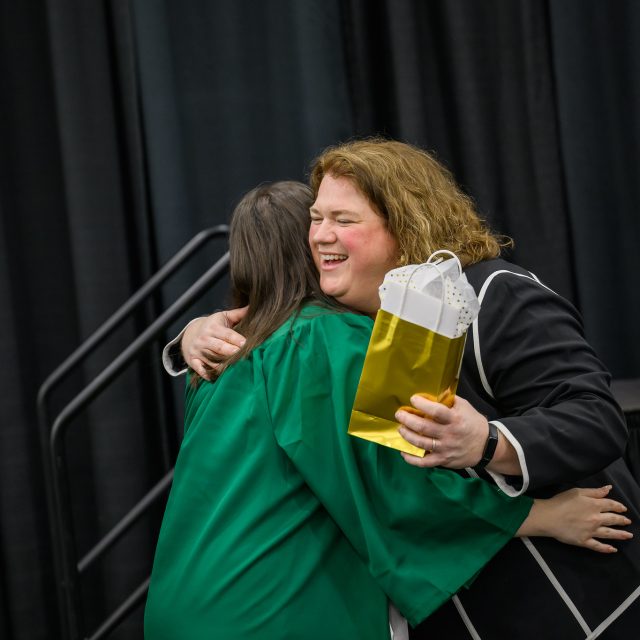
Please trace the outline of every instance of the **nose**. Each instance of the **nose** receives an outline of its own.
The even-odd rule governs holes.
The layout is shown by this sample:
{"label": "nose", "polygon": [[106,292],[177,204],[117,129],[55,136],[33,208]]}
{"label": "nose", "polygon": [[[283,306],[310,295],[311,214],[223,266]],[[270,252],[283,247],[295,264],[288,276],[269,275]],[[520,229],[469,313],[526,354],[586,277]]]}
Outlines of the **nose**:
{"label": "nose", "polygon": [[310,239],[312,243],[317,245],[322,244],[330,244],[335,242],[337,238],[331,220],[325,218],[320,222],[312,223],[310,227]]}

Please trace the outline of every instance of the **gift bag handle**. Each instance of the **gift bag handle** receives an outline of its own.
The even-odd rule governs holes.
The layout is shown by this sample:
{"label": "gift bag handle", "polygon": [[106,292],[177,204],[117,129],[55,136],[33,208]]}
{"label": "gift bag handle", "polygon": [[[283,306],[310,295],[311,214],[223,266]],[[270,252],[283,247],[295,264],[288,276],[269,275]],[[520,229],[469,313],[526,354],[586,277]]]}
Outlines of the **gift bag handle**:
{"label": "gift bag handle", "polygon": [[451,256],[456,261],[459,271],[458,278],[462,273],[462,267],[459,259],[456,254],[449,250],[441,249],[432,253],[427,262],[419,265],[411,272],[403,291],[400,303],[400,314],[402,317],[407,293],[412,278],[421,268],[430,266],[436,268],[442,284],[442,291],[439,310],[435,327],[439,327],[444,307],[445,287],[444,275],[440,267],[442,260],[433,261],[435,256],[445,253]]}
{"label": "gift bag handle", "polygon": [[458,267],[458,278],[462,273],[462,268],[461,263],[457,255],[453,252],[449,250],[444,249],[440,249],[432,253],[428,259],[426,264],[440,264],[441,260],[437,262],[432,262],[435,256],[442,254],[447,254],[455,260]]}

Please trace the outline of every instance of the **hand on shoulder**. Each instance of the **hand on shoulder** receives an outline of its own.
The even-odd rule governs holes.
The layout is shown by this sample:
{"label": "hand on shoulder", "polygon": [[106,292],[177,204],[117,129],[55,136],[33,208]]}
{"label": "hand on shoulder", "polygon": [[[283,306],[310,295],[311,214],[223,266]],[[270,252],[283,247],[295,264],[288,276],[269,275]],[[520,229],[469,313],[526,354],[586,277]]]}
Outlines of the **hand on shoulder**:
{"label": "hand on shoulder", "polygon": [[215,373],[221,360],[233,354],[244,344],[245,340],[242,335],[233,330],[234,326],[245,317],[248,307],[244,307],[237,309],[217,312],[209,316],[194,320],[186,329],[181,342],[181,349],[183,357],[188,366],[200,376],[205,379],[211,379]]}

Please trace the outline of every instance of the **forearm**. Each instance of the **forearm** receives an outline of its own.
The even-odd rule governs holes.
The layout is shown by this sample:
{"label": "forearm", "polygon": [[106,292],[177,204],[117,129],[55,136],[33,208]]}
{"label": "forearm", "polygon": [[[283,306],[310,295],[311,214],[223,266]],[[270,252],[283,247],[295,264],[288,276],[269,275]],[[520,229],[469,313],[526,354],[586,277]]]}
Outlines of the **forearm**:
{"label": "forearm", "polygon": [[[506,418],[500,421],[503,427],[516,444],[520,453],[522,472],[516,474],[524,477],[529,490],[570,483],[591,475],[606,467],[623,455],[627,434],[623,418],[618,409],[601,398],[580,397],[552,407],[539,407],[516,418]],[[502,466],[490,467],[491,472],[507,475],[514,475],[511,471],[504,471]]]}

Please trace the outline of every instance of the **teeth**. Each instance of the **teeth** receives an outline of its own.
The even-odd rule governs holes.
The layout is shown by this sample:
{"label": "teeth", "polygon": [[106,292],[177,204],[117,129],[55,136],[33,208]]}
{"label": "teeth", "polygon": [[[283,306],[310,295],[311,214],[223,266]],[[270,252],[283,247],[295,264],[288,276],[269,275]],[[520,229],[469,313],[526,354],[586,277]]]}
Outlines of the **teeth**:
{"label": "teeth", "polygon": [[332,261],[343,260],[347,259],[347,255],[337,254],[322,254],[320,258],[324,261]]}

